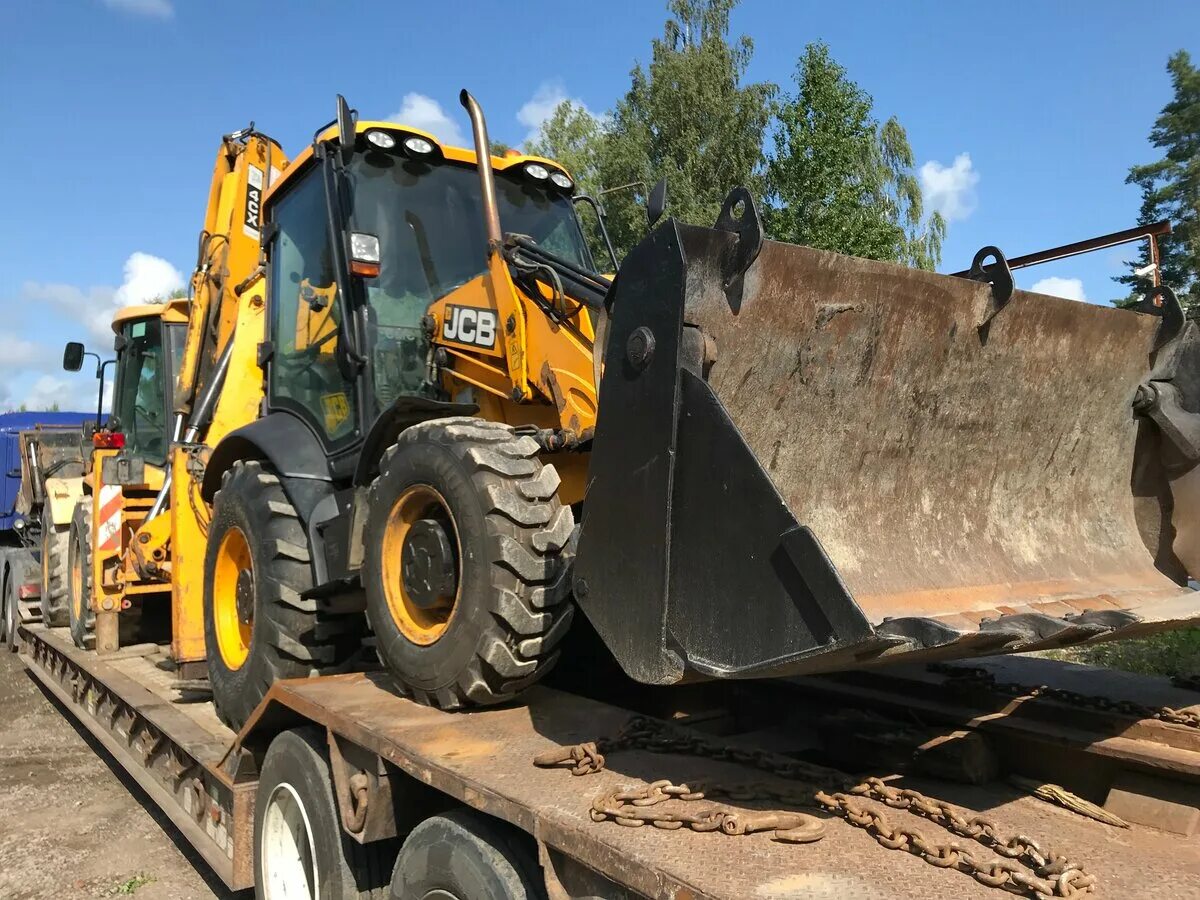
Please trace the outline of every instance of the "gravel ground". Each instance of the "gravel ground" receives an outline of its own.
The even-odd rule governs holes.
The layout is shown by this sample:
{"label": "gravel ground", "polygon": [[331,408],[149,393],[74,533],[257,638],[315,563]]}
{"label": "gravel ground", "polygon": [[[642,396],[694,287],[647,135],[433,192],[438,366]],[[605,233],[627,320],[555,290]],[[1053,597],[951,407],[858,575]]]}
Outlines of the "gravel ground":
{"label": "gravel ground", "polygon": [[3,647],[0,654],[0,812],[0,897],[10,900],[49,898],[62,900],[131,895],[143,900],[249,900],[248,894],[231,894],[143,792],[82,728],[77,728],[59,704],[28,674],[16,656]]}

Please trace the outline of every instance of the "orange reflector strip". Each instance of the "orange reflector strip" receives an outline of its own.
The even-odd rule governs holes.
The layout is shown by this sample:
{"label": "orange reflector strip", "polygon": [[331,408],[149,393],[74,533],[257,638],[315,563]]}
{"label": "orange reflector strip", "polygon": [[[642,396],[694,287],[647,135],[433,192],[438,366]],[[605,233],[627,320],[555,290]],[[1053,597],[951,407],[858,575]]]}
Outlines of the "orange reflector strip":
{"label": "orange reflector strip", "polygon": [[40,597],[40,582],[27,582],[19,586],[18,591],[18,597],[22,600],[28,600]]}
{"label": "orange reflector strip", "polygon": [[352,273],[359,276],[372,278],[377,277],[380,273],[380,264],[360,261],[351,261],[351,268]]}

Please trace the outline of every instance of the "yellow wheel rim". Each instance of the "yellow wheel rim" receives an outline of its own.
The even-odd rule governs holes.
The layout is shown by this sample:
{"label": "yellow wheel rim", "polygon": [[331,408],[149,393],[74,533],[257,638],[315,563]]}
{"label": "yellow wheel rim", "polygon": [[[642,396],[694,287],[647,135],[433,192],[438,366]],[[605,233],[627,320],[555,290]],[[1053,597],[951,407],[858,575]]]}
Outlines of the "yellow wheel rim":
{"label": "yellow wheel rim", "polygon": [[214,625],[219,653],[225,665],[231,670],[239,669],[249,655],[253,626],[253,597],[254,575],[250,548],[245,534],[238,527],[232,527],[222,538],[218,549],[212,587]]}
{"label": "yellow wheel rim", "polygon": [[[382,544],[382,567],[383,589],[392,620],[403,635],[414,644],[427,647],[440,639],[451,623],[461,592],[461,548],[457,527],[445,501],[439,492],[426,485],[413,485],[403,491],[392,506],[385,527]],[[454,540],[456,556],[453,595],[439,596],[433,604],[415,602],[405,585],[402,561],[406,542],[414,525],[425,519],[434,519],[448,524]]]}
{"label": "yellow wheel rim", "polygon": [[75,619],[82,620],[84,615],[83,580],[82,563],[79,554],[75,554],[71,562],[71,601]]}

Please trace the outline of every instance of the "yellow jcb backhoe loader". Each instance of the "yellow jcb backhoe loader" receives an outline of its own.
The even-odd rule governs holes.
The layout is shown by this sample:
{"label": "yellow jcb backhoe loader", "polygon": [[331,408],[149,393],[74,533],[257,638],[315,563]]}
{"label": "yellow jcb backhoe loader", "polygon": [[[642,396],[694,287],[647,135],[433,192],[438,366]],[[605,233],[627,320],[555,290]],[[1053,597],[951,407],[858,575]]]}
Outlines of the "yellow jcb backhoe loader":
{"label": "yellow jcb backhoe loader", "polygon": [[227,364],[226,386],[265,383],[260,417],[186,454],[204,506],[211,503],[203,577],[204,642],[216,708],[230,724],[241,725],[276,677],[349,665],[364,597],[377,651],[404,693],[444,708],[504,701],[553,666],[576,601],[628,675],[658,685],[692,678],[777,676],[909,659],[941,659],[1098,641],[1191,624],[1200,614],[1200,596],[1186,589],[1185,560],[1195,560],[1195,503],[1174,492],[1200,456],[1200,393],[1180,374],[1200,350],[1170,291],[1156,291],[1139,312],[1101,308],[1016,290],[1001,253],[985,247],[966,280],[765,241],[750,195],[735,189],[713,229],[665,221],[628,255],[613,285],[597,274],[572,205],[572,178],[549,159],[491,157],[481,109],[465,91],[476,151],[441,146],[431,135],[391,123],[357,121],[340,97],[337,118],[269,184],[261,202],[264,259],[225,265],[225,280],[267,306],[255,365]]}
{"label": "yellow jcb backhoe loader", "polygon": [[[173,415],[172,388],[182,352],[188,305],[183,299],[163,303],[127,307],[118,311],[112,320],[116,353],[112,413],[107,423],[92,435],[93,449],[86,463],[82,495],[76,503],[68,532],[66,621],[52,623],[68,625],[75,644],[110,652],[139,638],[144,613],[157,606],[165,615],[170,597],[170,563],[166,556],[167,534],[154,543],[137,537],[164,483],[170,451],[170,424]],[[78,372],[85,352],[82,343],[70,342],[64,354],[64,369]]]}

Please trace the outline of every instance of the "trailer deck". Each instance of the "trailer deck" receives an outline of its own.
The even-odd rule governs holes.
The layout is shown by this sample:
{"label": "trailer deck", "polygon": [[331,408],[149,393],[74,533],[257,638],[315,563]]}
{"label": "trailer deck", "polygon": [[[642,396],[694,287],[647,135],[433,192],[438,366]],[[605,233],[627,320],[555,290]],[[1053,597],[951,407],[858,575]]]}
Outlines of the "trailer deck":
{"label": "trailer deck", "polygon": [[[454,715],[418,705],[389,691],[384,677],[368,673],[277,683],[240,738],[219,723],[208,702],[185,702],[172,675],[157,664],[164,658],[161,648],[145,644],[106,658],[73,647],[66,631],[26,623],[23,655],[35,675],[125,767],[232,889],[253,885],[252,837],[257,751],[270,732],[307,722],[326,728],[338,746],[358,748],[457,801],[513,823],[537,838],[552,897],[641,895],[658,898],[942,897],[995,898],[1001,894],[957,870],[936,868],[915,854],[885,849],[867,831],[830,817],[823,841],[801,845],[778,843],[765,833],[741,836],[596,823],[588,813],[595,798],[611,789],[641,786],[661,778],[735,783],[772,781],[763,772],[715,760],[635,750],[610,753],[605,770],[585,777],[533,767],[532,757],[556,747],[615,735],[632,715],[627,709],[544,687],[531,691],[524,704]],[[1033,798],[1001,782],[975,787],[907,776],[894,782],[989,816],[1004,833],[1027,835],[1096,876],[1095,896],[1200,896],[1200,849],[1195,840],[1142,827],[1115,829]],[[929,821],[871,802],[872,806],[939,843],[962,842]],[[767,743],[800,748],[810,736],[772,734]],[[746,746],[762,746],[765,737],[757,733]]]}

